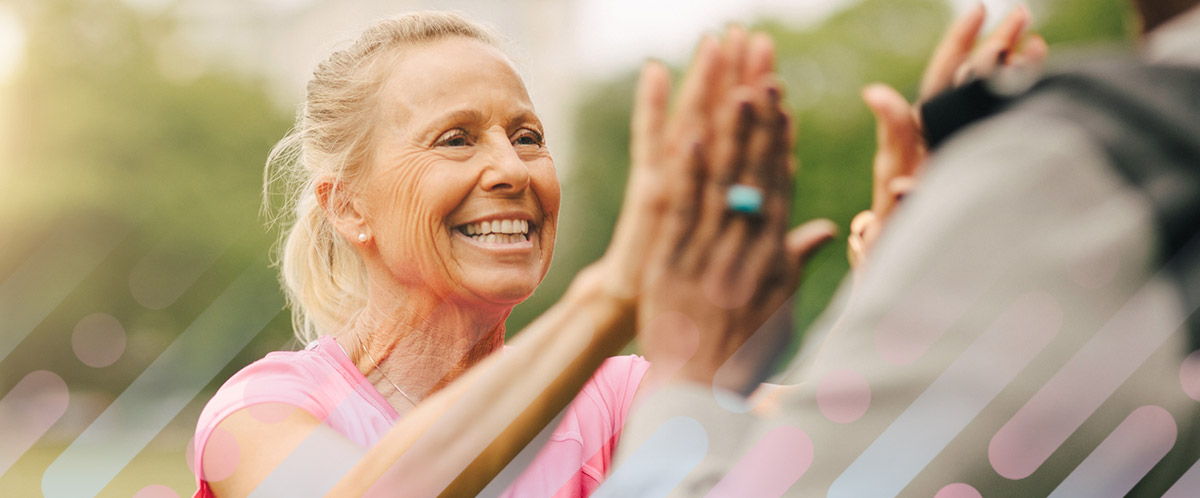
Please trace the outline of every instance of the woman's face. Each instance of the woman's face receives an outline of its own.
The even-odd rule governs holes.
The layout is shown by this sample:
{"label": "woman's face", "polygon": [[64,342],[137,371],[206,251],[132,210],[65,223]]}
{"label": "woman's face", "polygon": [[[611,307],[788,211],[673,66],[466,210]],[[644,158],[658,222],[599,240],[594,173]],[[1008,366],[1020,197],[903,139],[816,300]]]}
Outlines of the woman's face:
{"label": "woman's face", "polygon": [[390,277],[409,289],[421,286],[441,297],[473,303],[515,304],[530,296],[549,268],[555,237],[560,194],[554,163],[543,141],[543,129],[520,77],[499,49],[468,38],[451,38],[407,48],[394,62],[379,99],[380,128],[375,131],[372,154],[362,190],[363,212],[378,254]]}

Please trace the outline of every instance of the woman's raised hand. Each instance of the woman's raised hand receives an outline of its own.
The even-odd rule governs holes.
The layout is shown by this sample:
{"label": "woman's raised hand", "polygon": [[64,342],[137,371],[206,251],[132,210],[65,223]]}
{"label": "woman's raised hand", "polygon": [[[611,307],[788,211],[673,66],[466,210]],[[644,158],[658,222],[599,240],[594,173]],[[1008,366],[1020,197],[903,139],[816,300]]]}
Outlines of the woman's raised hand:
{"label": "woman's raised hand", "polygon": [[[647,256],[638,311],[639,340],[643,352],[652,363],[656,382],[674,378],[712,384],[744,394],[755,385],[791,336],[788,299],[794,292],[804,260],[819,246],[833,236],[833,225],[824,219],[787,231],[793,171],[791,119],[782,106],[782,86],[771,74],[774,56],[771,41],[763,34],[748,35],[739,28],[731,28],[722,44],[706,38],[684,83],[675,115],[667,116],[663,107],[651,107],[664,102],[665,87],[655,79],[664,75],[655,65],[647,66],[638,108],[652,110],[635,118],[634,151],[656,154],[652,163],[660,189],[655,200],[655,228]],[[773,327],[761,327],[774,315]],[[761,328],[763,336],[748,342]]]}
{"label": "woman's raised hand", "polygon": [[864,100],[877,120],[877,150],[873,166],[873,187],[871,208],[858,214],[851,222],[848,247],[850,263],[857,268],[861,265],[900,200],[914,188],[927,155],[917,108],[942,92],[963,84],[974,78],[987,77],[1006,67],[1038,72],[1047,55],[1047,43],[1037,34],[1026,35],[1032,18],[1025,6],[1014,9],[986,39],[976,44],[986,16],[986,11],[982,3],[952,24],[934,52],[923,76],[916,106],[911,104],[898,92],[883,84],[870,85],[863,93]]}
{"label": "woman's raised hand", "polygon": [[671,89],[669,69],[653,60],[644,66],[638,84],[633,110],[631,132],[631,166],[624,202],[612,241],[604,257],[590,272],[596,278],[604,279],[605,287],[619,296],[634,298],[641,294],[648,244],[661,237],[661,224],[668,207],[669,189],[679,181],[680,168],[669,166],[687,157],[691,144],[708,141],[713,134],[711,117],[719,104],[736,86],[760,79],[773,70],[773,48],[769,39],[763,34],[750,35],[743,28],[730,27],[722,42],[711,36],[703,37],[676,98],[673,111],[669,109]]}

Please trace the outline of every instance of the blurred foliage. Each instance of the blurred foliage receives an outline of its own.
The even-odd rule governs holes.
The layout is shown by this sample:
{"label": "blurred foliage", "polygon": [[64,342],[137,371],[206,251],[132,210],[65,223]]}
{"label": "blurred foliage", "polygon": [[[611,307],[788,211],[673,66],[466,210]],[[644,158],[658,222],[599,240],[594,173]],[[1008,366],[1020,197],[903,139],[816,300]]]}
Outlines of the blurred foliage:
{"label": "blurred foliage", "polygon": [[[72,364],[70,332],[79,318],[98,311],[119,317],[129,335],[128,354],[102,374],[67,379],[69,384],[116,393],[246,267],[262,257],[272,240],[258,215],[263,162],[270,147],[290,127],[290,112],[275,107],[259,80],[219,68],[198,68],[185,78],[163,69],[175,59],[189,59],[176,44],[162,44],[176,27],[169,10],[150,16],[118,0],[32,0],[12,2],[27,30],[26,64],[8,94],[14,123],[3,174],[9,185],[21,185],[5,202],[11,206],[0,213],[0,224],[11,237],[0,252],[0,276],[9,274],[58,227],[89,226],[130,234],[0,368],[5,374],[20,375],[49,360],[65,366]],[[130,274],[140,264],[149,265],[143,272],[163,276],[190,275],[197,280],[178,300],[162,302],[152,310],[134,298]]]}
{"label": "blurred foliage", "polygon": [[1031,6],[1038,22],[1037,30],[1053,46],[1061,47],[1065,45],[1126,43],[1136,35],[1138,27],[1131,2],[1122,0],[1040,0]]}
{"label": "blurred foliage", "polygon": [[[81,281],[0,364],[0,393],[8,390],[32,370],[51,370],[66,380],[72,395],[68,411],[44,441],[0,479],[0,496],[37,496],[45,464],[73,438],[145,369],[239,274],[252,265],[261,265],[272,239],[258,218],[262,165],[268,150],[290,125],[290,111],[277,108],[257,78],[216,67],[194,67],[182,72],[169,65],[191,59],[178,44],[163,43],[177,27],[169,9],[153,15],[134,9],[121,0],[10,0],[6,2],[19,16],[26,35],[24,62],[14,80],[4,86],[4,118],[8,123],[0,175],[7,187],[0,211],[0,227],[5,235],[0,248],[0,282],[18,273],[23,264],[48,251],[63,255],[64,264],[114,239],[116,248],[98,253],[99,266],[85,275],[70,277]],[[169,441],[147,449],[137,461],[174,471],[123,477],[113,494],[127,496],[148,483],[167,483],[188,494],[191,480],[181,452],[195,422],[197,405],[168,428]],[[103,312],[118,318],[127,334],[123,353],[115,363],[101,368],[88,367],[73,354],[72,333],[81,317]],[[291,330],[283,313],[212,382],[214,387],[242,366],[285,343]],[[24,290],[34,297],[62,284],[51,271]],[[138,269],[150,278],[138,283],[133,276]],[[20,310],[24,303],[4,303],[7,310]],[[162,289],[179,289],[164,300]],[[206,351],[194,351],[196,359],[206,358]],[[273,284],[262,292],[279,292]]]}
{"label": "blurred foliage", "polygon": [[[59,373],[72,388],[71,408],[52,433],[60,441],[70,441],[245,269],[262,263],[273,238],[258,218],[262,164],[269,149],[290,125],[292,111],[274,106],[259,78],[218,67],[194,67],[185,45],[169,42],[179,23],[170,7],[147,14],[119,0],[2,0],[20,14],[27,36],[24,67],[4,90],[4,119],[10,120],[0,170],[6,189],[0,211],[0,282],[17,272],[21,264],[44,250],[54,233],[71,233],[74,246],[56,249],[86,251],[106,234],[121,233],[118,244],[0,365],[0,392],[6,392],[27,373],[43,368]],[[797,28],[767,20],[757,26],[776,38],[779,74],[789,86],[788,99],[798,119],[800,172],[795,187],[794,222],[826,216],[846,228],[852,215],[868,205],[870,164],[874,149],[874,122],[859,98],[860,89],[869,82],[883,81],[912,96],[927,56],[950,17],[941,0],[864,0],[813,26]],[[629,73],[580,88],[576,163],[566,179],[558,255],[545,285],[509,319],[509,331],[517,331],[557,300],[578,270],[603,254],[616,219],[626,179],[629,111],[635,74]],[[1123,0],[1045,0],[1034,5],[1041,31],[1053,45],[1128,38],[1134,25]],[[181,449],[207,393],[202,393],[109,490],[125,496],[143,484],[168,482],[182,494],[190,491]],[[123,356],[102,369],[85,366],[72,352],[71,333],[81,317],[104,312],[120,319],[128,336]],[[846,272],[845,243],[840,241],[827,248],[811,263],[797,308],[798,329],[803,330],[823,308]],[[17,463],[0,481],[0,495],[36,495],[41,472],[63,446],[46,442]],[[288,316],[282,313],[207,386],[212,390],[240,367],[274,349],[290,346]],[[179,288],[178,297],[137,296],[137,272],[163,277],[143,284],[155,289]],[[262,292],[279,292],[270,284]]]}

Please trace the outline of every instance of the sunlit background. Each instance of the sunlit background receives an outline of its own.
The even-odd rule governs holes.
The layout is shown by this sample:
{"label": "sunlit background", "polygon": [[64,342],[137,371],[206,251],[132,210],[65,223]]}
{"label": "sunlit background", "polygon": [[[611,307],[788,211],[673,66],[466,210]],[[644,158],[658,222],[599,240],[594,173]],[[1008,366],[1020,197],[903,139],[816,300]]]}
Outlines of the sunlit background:
{"label": "sunlit background", "polygon": [[[295,347],[267,255],[275,234],[266,229],[259,214],[262,167],[267,151],[289,128],[312,66],[375,18],[417,9],[451,9],[493,25],[510,40],[509,49],[527,79],[564,182],[564,205],[556,260],[547,281],[509,320],[511,335],[557,299],[574,273],[603,252],[616,216],[625,179],[629,109],[634,75],[642,60],[652,56],[682,68],[698,36],[736,20],[768,30],[779,44],[779,71],[799,120],[801,172],[793,218],[831,217],[842,226],[868,202],[874,124],[858,96],[864,84],[883,80],[912,96],[925,59],[950,18],[974,0],[608,0],[439,1],[390,0],[0,0],[0,396],[0,496],[186,496],[195,491],[186,449],[202,404],[229,375],[270,350]],[[1122,0],[1047,0],[1031,3],[1041,32],[1055,45],[1127,40],[1134,27]],[[803,330],[825,304],[845,272],[845,244],[834,244],[812,263],[797,308],[797,329]],[[993,20],[1015,2],[987,1]]]}

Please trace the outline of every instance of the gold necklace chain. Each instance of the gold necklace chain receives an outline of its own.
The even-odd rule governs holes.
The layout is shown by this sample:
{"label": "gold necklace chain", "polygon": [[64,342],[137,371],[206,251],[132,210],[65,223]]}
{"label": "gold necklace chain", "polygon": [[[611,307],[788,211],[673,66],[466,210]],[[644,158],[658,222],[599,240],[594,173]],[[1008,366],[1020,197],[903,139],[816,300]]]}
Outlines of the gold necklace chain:
{"label": "gold necklace chain", "polygon": [[376,371],[377,371],[410,403],[415,407],[418,404],[410,397],[393,381],[387,375],[379,366],[378,364],[369,353],[364,343],[360,342],[361,348],[363,352],[372,363]]}

